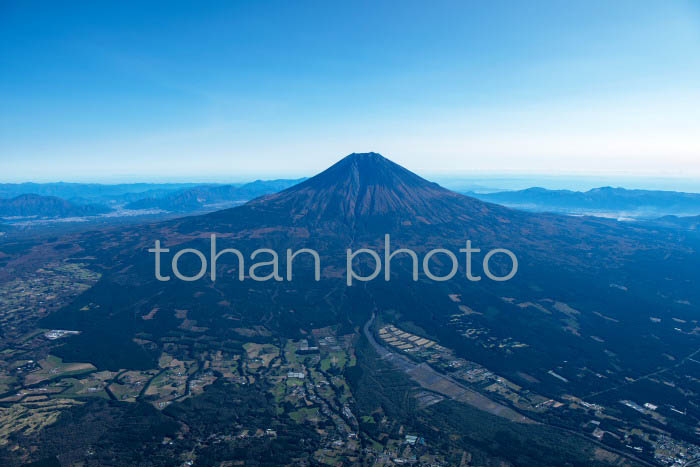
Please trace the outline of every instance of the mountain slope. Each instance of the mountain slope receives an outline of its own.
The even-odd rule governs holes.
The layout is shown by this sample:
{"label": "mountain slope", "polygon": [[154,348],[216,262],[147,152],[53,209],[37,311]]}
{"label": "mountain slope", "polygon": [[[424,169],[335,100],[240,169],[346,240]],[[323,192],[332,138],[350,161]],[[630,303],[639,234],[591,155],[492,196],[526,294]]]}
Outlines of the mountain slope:
{"label": "mountain slope", "polygon": [[[412,248],[421,254],[432,248],[448,248],[460,258],[459,276],[448,284],[458,289],[474,287],[464,276],[464,254],[457,252],[470,239],[478,249],[507,248],[516,254],[521,264],[521,272],[512,282],[501,284],[481,282],[475,292],[487,295],[495,293],[547,298],[559,294],[577,297],[593,309],[608,308],[610,304],[596,302],[611,293],[609,284],[635,283],[649,305],[634,305],[639,309],[659,306],[650,304],[660,296],[677,296],[677,300],[689,300],[698,293],[688,289],[684,282],[659,282],[658,277],[690,273],[697,256],[695,247],[686,241],[682,233],[631,226],[609,220],[526,213],[486,203],[451,192],[431,183],[375,154],[353,154],[317,176],[282,192],[252,201],[240,207],[148,226],[85,235],[77,243],[98,257],[96,267],[104,270],[106,282],[138,284],[145,301],[175,286],[174,297],[179,297],[187,289],[179,282],[160,283],[153,278],[153,257],[147,253],[157,239],[170,248],[192,247],[208,252],[210,234],[217,233],[221,245],[234,245],[247,253],[262,247],[283,251],[288,248],[315,248],[320,254],[328,281],[323,286],[342,292],[346,248],[383,247],[384,234],[390,234],[395,248]],[[225,280],[212,286],[226,288],[224,295],[239,295],[241,309],[249,308],[247,284]],[[312,301],[297,304],[294,320],[301,324],[312,315],[317,316]],[[281,329],[288,325],[273,317],[281,305],[271,303],[268,310],[270,325]],[[402,286],[413,287],[413,282],[401,283],[407,276],[403,265],[392,269]],[[254,287],[267,288],[294,287],[294,283],[254,283]],[[308,293],[325,293],[318,284],[306,284]],[[595,288],[599,293],[580,296],[585,287]],[[338,310],[324,314],[326,320],[337,319]],[[494,270],[504,270],[509,264],[495,261]],[[429,282],[420,286],[427,290],[438,285]],[[610,314],[628,313],[624,307]],[[204,281],[187,285],[199,287]]]}
{"label": "mountain slope", "polygon": [[[386,232],[401,239],[405,245],[422,249],[449,246],[459,248],[469,239],[484,246],[516,248],[531,256],[558,264],[580,264],[585,261],[591,267],[605,267],[614,259],[623,259],[633,252],[650,250],[660,245],[670,246],[677,252],[685,250],[662,237],[651,235],[649,229],[602,219],[528,213],[485,202],[450,191],[415,174],[375,153],[349,155],[323,172],[300,184],[278,193],[257,199],[239,207],[173,222],[174,228],[181,233],[191,234],[207,230],[255,232],[264,227],[268,241],[273,242],[275,232],[284,233],[278,241],[303,240],[308,236],[335,240],[378,243]],[[590,256],[590,250],[599,249],[600,255]]]}
{"label": "mountain slope", "polygon": [[425,223],[446,222],[464,213],[463,208],[484,209],[485,205],[445,189],[422,178],[376,153],[353,153],[318,175],[285,191],[249,203],[252,209],[273,210],[289,213],[295,222],[343,221],[351,223],[360,218],[369,219],[386,216],[410,222]]}

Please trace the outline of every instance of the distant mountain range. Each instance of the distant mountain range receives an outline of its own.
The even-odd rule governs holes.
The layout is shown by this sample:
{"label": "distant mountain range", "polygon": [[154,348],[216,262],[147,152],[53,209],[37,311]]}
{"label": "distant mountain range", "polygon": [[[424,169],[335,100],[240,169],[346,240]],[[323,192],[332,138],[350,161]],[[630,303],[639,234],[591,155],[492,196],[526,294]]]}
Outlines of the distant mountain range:
{"label": "distant mountain range", "polygon": [[[280,179],[276,180],[258,180],[245,184],[211,185],[189,184],[127,184],[113,185],[66,183],[46,183],[0,184],[0,218],[4,218],[6,223],[25,228],[38,227],[65,230],[72,224],[62,221],[67,218],[80,218],[80,225],[87,226],[91,223],[130,223],[163,218],[177,214],[217,210],[237,205],[257,197],[286,189],[304,179],[292,180]],[[99,216],[90,222],[88,216]]]}
{"label": "distant mountain range", "polygon": [[175,191],[162,196],[147,197],[137,200],[126,205],[126,209],[160,209],[173,212],[188,212],[200,210],[207,207],[229,207],[236,204],[240,204],[251,199],[264,195],[277,192],[299,183],[302,179],[294,180],[280,179],[266,181],[258,180],[242,185],[207,185],[188,188]]}
{"label": "distant mountain range", "polygon": [[[143,200],[152,200],[169,197],[173,200],[181,195],[183,200],[187,199],[186,191],[191,190],[217,203],[234,200],[231,198],[226,198],[227,194],[232,196],[243,197],[248,200],[258,196],[287,188],[303,179],[297,180],[259,180],[249,183],[215,184],[191,183],[140,183],[118,184],[74,183],[59,182],[55,183],[8,183],[0,184],[0,198],[13,198],[21,195],[30,194],[57,197],[75,204],[102,204],[112,206],[121,206],[125,204]],[[185,211],[188,209],[175,207],[177,211]],[[189,205],[200,207],[196,202]],[[152,207],[157,207],[152,201]],[[150,204],[144,201],[144,205]]]}
{"label": "distant mountain range", "polygon": [[465,193],[479,199],[504,205],[509,207],[538,212],[552,212],[579,215],[599,215],[612,217],[653,218],[668,215],[687,216],[700,215],[700,194],[669,191],[629,190],[624,188],[602,187],[583,192],[566,190],[552,190],[536,187],[523,190],[481,194],[472,192]]}
{"label": "distant mountain range", "polygon": [[44,196],[33,194],[24,194],[10,199],[0,199],[0,217],[6,218],[17,217],[40,217],[44,218],[67,217],[78,217],[105,213],[111,211],[108,207],[94,204],[84,205],[78,205],[57,197],[51,196]]}
{"label": "distant mountain range", "polygon": [[64,182],[50,183],[28,183],[8,183],[0,184],[0,198],[12,198],[24,194],[34,194],[46,196],[53,196],[78,203],[105,203],[115,201],[131,201],[148,196],[155,196],[159,193],[163,195],[177,190],[201,185],[201,183],[166,183],[162,184],[152,183],[112,184],[80,183],[68,183]]}
{"label": "distant mountain range", "polygon": [[[152,184],[146,183],[110,185],[70,183],[46,183],[0,184],[0,217],[34,217],[48,219],[91,216],[110,213],[102,222],[112,222],[129,217],[134,220],[147,215],[151,221],[159,216],[211,211],[229,208],[259,197],[276,193],[299,184],[306,179],[279,179],[275,180],[259,180],[244,184]],[[630,190],[622,188],[602,187],[583,192],[567,190],[552,190],[536,187],[523,190],[487,193],[465,192],[469,197],[527,211],[641,220],[652,226],[689,230],[697,229],[693,216],[700,216],[700,194],[668,191]],[[387,210],[409,200],[417,200],[419,205],[431,196],[424,186],[400,185],[395,192],[401,191],[405,198],[398,199],[387,193],[366,193],[357,200],[361,209]],[[334,193],[357,189],[353,180],[347,180],[348,186],[335,186]],[[332,202],[320,193],[315,201],[320,207]],[[378,164],[372,170],[387,171],[386,167]],[[365,205],[370,198],[373,206]],[[357,164],[364,164],[363,160],[358,160]],[[378,172],[375,177],[383,176]],[[359,167],[354,170],[365,170]]]}

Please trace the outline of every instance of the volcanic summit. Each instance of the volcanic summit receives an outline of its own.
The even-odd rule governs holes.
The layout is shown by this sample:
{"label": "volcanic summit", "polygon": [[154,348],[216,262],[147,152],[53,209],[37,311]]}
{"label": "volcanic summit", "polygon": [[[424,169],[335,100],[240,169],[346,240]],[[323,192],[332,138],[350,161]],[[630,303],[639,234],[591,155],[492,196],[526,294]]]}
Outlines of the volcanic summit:
{"label": "volcanic summit", "polygon": [[488,205],[474,199],[455,193],[421,177],[377,153],[351,153],[326,170],[300,184],[276,194],[261,198],[250,203],[251,207],[279,209],[295,218],[310,221],[343,220],[352,221],[361,218],[387,217],[422,223],[434,223],[445,222],[464,216],[465,209],[484,211]]}

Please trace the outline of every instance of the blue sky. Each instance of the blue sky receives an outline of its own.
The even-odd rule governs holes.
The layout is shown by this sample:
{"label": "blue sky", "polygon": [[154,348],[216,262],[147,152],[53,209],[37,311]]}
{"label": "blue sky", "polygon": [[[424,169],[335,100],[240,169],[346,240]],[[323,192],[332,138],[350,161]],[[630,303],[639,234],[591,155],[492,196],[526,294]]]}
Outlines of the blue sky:
{"label": "blue sky", "polygon": [[74,2],[69,6],[55,2],[3,1],[0,9],[0,180],[243,179],[254,176],[309,175],[351,152],[376,151],[422,174],[519,173],[700,176],[700,8],[697,1],[588,1],[512,1],[232,2]]}

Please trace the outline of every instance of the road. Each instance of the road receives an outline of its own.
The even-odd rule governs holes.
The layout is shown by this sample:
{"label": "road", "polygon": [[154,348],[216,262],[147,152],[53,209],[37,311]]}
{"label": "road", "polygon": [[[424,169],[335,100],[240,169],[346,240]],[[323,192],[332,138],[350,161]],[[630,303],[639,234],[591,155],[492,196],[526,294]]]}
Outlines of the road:
{"label": "road", "polygon": [[693,359],[696,355],[700,353],[700,349],[698,349],[671,366],[660,369],[646,375],[634,379],[623,384],[608,388],[604,390],[590,394],[582,398],[584,401],[605,393],[616,390],[634,383],[654,377],[667,371],[681,366],[687,361],[692,361],[696,363],[700,363],[699,361]]}
{"label": "road", "polygon": [[465,386],[448,376],[438,372],[425,363],[417,363],[402,355],[390,351],[377,342],[369,329],[374,320],[374,315],[364,326],[364,334],[374,348],[382,358],[405,372],[424,389],[434,392],[455,400],[465,403],[485,412],[519,423],[538,423],[506,406],[493,401],[481,394]]}
{"label": "road", "polygon": [[[446,396],[492,414],[520,423],[539,423],[503,405],[492,401],[483,395],[463,385],[446,375],[441,374],[428,365],[423,363],[419,364],[399,354],[392,352],[377,342],[370,329],[377,315],[373,314],[370,320],[364,325],[363,330],[365,336],[381,358],[392,363],[404,371],[423,388]],[[547,426],[564,431],[571,435],[598,446],[607,451],[616,453],[624,458],[645,466],[654,467],[654,465],[630,453],[611,447],[568,428],[547,423]]]}

